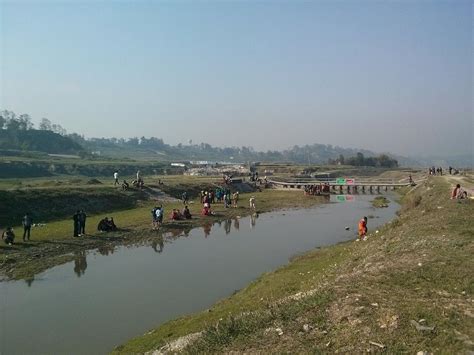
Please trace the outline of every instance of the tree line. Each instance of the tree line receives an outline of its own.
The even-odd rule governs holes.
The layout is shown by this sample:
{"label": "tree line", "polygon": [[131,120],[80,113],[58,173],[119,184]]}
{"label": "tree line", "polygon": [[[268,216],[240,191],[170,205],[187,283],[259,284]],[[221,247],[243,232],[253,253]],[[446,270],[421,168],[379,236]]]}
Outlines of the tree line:
{"label": "tree line", "polygon": [[[153,137],[111,138],[88,138],[76,133],[69,133],[60,125],[52,122],[46,118],[42,118],[38,127],[38,131],[47,131],[56,133],[65,138],[58,146],[65,150],[67,141],[71,141],[71,148],[66,150],[73,151],[81,147],[87,152],[103,151],[120,151],[120,154],[131,154],[135,152],[147,152],[151,155],[158,153],[162,159],[229,161],[241,162],[252,161],[285,162],[291,162],[303,164],[341,164],[359,166],[370,166],[393,167],[398,165],[397,161],[385,154],[377,156],[372,152],[365,150],[358,150],[323,144],[316,144],[300,146],[296,145],[288,149],[280,151],[270,150],[264,152],[256,151],[250,146],[234,147],[214,147],[207,143],[193,144],[191,140],[186,144],[169,145],[164,142],[162,138]],[[22,139],[16,132],[36,131],[30,116],[26,114],[16,115],[13,111],[3,110],[0,114],[0,131],[2,130],[10,132],[9,137],[15,141],[14,147],[20,146],[24,150],[39,146],[29,134],[29,140]],[[36,135],[42,142],[46,135]]]}

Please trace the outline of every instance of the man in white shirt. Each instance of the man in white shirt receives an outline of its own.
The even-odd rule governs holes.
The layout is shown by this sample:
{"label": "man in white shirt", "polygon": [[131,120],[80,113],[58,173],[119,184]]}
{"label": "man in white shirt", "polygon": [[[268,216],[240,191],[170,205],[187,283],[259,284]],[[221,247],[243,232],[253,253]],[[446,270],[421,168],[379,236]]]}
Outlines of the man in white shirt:
{"label": "man in white shirt", "polygon": [[114,180],[114,186],[119,185],[118,175],[118,171],[115,171],[113,175],[114,177],[115,182]]}

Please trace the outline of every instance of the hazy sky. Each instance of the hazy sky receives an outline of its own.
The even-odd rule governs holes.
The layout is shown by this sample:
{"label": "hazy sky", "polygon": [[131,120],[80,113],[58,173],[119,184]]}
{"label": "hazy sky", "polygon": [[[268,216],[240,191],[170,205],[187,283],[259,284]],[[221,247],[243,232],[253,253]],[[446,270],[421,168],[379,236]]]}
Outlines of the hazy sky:
{"label": "hazy sky", "polygon": [[20,1],[4,2],[0,1],[1,20],[0,35],[0,108],[29,114],[38,122],[42,116],[61,124],[70,132],[82,133],[88,136],[153,136],[162,137],[167,143],[206,142],[215,145],[250,145],[258,149],[282,149],[297,144],[323,143],[404,154],[467,154],[473,152],[472,77],[473,44],[472,39],[473,10],[471,1],[252,1],[87,1]]}

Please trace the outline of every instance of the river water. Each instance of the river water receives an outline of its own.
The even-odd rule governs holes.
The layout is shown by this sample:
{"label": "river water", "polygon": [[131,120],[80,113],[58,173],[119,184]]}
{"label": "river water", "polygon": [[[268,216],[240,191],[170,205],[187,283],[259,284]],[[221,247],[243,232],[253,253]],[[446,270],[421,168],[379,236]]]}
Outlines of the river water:
{"label": "river water", "polygon": [[[104,249],[77,254],[74,261],[53,268],[36,276],[33,281],[12,281],[0,283],[0,354],[46,353],[51,354],[103,354],[131,338],[176,317],[208,308],[216,301],[244,287],[260,275],[287,263],[290,257],[313,248],[355,239],[358,220],[364,215],[373,216],[368,223],[369,231],[393,218],[398,205],[392,201],[386,209],[373,209],[370,203],[374,196],[357,195],[353,196],[331,196],[331,202],[309,209],[280,211],[232,220],[194,229],[185,234],[179,231],[166,234],[164,239],[156,238],[142,245]],[[352,228],[348,231],[344,230],[346,225]]]}

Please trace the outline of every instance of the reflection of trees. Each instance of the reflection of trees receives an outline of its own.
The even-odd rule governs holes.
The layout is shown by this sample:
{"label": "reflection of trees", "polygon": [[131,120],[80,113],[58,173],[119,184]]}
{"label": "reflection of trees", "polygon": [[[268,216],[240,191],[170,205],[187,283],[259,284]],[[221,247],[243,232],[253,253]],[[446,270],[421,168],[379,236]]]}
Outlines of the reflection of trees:
{"label": "reflection of trees", "polygon": [[80,277],[84,274],[87,267],[86,252],[84,251],[74,252],[74,258],[75,256],[74,263],[74,271],[78,277]]}
{"label": "reflection of trees", "polygon": [[239,218],[235,218],[234,221],[234,226],[235,230],[237,230],[238,231],[240,226],[240,222]]}
{"label": "reflection of trees", "polygon": [[153,240],[151,245],[154,251],[158,253],[162,253],[162,252],[164,248],[164,240],[162,236],[161,236],[157,239]]}
{"label": "reflection of trees", "polygon": [[232,221],[230,219],[226,219],[224,222],[224,228],[226,235],[230,233],[231,229],[231,227]]}
{"label": "reflection of trees", "polygon": [[203,226],[203,231],[206,238],[208,237],[211,231],[212,225],[212,223],[210,222],[206,222]]}

